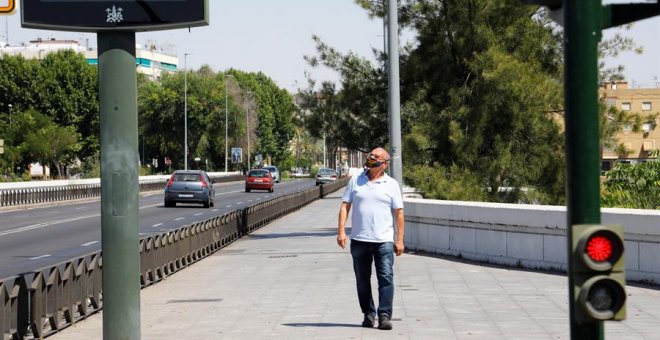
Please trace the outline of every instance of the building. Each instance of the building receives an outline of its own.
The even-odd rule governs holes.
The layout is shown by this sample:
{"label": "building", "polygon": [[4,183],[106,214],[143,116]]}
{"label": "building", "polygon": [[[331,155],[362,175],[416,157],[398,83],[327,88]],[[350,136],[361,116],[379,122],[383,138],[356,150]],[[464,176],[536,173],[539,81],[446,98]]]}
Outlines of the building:
{"label": "building", "polygon": [[[0,57],[3,55],[21,55],[27,59],[40,59],[49,53],[60,50],[70,49],[83,54],[89,63],[93,65],[98,65],[98,52],[96,48],[89,47],[88,44],[82,45],[76,40],[37,39],[17,46],[9,45],[0,41]],[[138,44],[136,47],[136,60],[137,72],[147,75],[151,80],[159,80],[163,74],[176,72],[178,63],[177,55],[159,47],[155,44],[142,45]]]}
{"label": "building", "polygon": [[629,88],[627,81],[616,81],[606,83],[601,86],[601,93],[608,104],[620,110],[633,112],[649,118],[642,122],[641,132],[633,132],[632,125],[626,125],[617,137],[619,143],[625,147],[616,149],[610,148],[603,149],[602,160],[602,170],[609,170],[615,162],[638,163],[653,158],[657,159],[657,151],[660,147],[660,131],[657,127],[660,120],[660,88]]}

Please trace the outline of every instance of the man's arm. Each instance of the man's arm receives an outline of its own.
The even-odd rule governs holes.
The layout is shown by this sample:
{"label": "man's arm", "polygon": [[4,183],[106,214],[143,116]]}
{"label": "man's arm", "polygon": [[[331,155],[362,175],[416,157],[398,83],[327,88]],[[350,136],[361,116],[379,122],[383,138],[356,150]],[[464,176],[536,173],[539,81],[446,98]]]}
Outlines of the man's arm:
{"label": "man's arm", "polygon": [[395,252],[398,257],[403,253],[404,249],[404,240],[405,224],[404,220],[403,207],[398,209],[393,209],[393,214],[395,219],[396,229]]}
{"label": "man's arm", "polygon": [[346,202],[342,202],[339,212],[338,221],[338,226],[337,243],[343,250],[345,247],[348,239],[345,232],[345,223],[347,219],[351,207],[351,203]]}

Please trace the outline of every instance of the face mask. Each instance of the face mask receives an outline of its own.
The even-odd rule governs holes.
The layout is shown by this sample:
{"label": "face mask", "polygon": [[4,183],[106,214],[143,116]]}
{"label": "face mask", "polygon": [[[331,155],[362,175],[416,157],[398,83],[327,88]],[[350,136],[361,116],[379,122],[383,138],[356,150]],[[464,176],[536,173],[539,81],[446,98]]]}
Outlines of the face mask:
{"label": "face mask", "polygon": [[378,161],[374,156],[370,155],[365,162],[365,166],[368,168],[374,168],[379,167],[388,161]]}

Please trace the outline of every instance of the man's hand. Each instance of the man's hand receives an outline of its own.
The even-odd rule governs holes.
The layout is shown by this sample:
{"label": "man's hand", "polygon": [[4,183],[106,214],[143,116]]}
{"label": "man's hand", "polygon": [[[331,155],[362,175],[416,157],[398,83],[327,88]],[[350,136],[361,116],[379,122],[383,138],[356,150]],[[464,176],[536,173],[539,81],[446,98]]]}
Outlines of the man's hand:
{"label": "man's hand", "polygon": [[337,243],[342,249],[346,249],[345,248],[348,238],[345,233],[338,233],[337,239]]}
{"label": "man's hand", "polygon": [[397,241],[394,248],[396,256],[400,256],[404,251],[405,249],[403,241]]}

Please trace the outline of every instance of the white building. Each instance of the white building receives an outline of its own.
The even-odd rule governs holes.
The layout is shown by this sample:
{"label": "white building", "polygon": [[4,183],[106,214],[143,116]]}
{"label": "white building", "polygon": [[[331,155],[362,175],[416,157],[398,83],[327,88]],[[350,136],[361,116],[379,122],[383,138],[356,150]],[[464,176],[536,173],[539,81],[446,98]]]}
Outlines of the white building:
{"label": "white building", "polygon": [[[83,54],[89,63],[93,65],[98,65],[98,53],[97,49],[82,45],[76,40],[37,39],[17,46],[8,45],[4,42],[0,42],[0,58],[3,55],[21,55],[27,59],[41,59],[47,54],[59,50],[70,49]],[[165,51],[154,43],[147,46],[136,44],[136,60],[137,72],[147,75],[153,80],[159,80],[164,73],[172,73],[177,71],[178,59],[175,54]]]}

